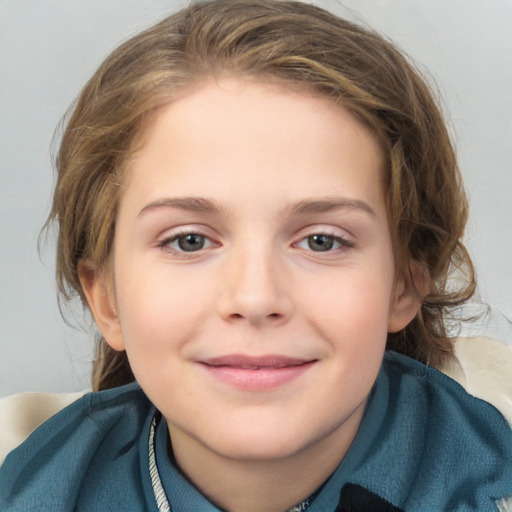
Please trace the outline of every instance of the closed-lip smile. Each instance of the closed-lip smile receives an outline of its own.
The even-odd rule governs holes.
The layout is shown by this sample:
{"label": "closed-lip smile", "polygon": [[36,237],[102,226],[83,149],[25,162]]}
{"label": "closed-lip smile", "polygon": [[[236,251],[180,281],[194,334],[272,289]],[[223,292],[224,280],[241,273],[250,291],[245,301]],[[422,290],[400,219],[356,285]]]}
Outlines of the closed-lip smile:
{"label": "closed-lip smile", "polygon": [[299,377],[312,367],[317,360],[281,355],[252,356],[241,354],[231,354],[222,356],[209,358],[198,361],[213,377],[222,382],[240,389],[252,391],[265,391],[283,386]]}

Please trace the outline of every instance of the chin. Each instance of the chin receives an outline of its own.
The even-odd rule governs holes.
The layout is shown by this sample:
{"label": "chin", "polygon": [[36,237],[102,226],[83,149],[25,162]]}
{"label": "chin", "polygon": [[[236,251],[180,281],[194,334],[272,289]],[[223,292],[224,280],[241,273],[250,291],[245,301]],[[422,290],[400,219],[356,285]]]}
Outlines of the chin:
{"label": "chin", "polygon": [[218,453],[227,458],[250,461],[263,461],[267,462],[272,461],[283,460],[291,457],[301,451],[302,445],[291,445],[288,440],[284,441],[270,442],[262,440],[251,439],[247,439],[242,443],[232,443],[228,446],[223,446],[219,447]]}
{"label": "chin", "polygon": [[258,461],[268,461],[288,458],[297,454],[315,442],[319,438],[312,434],[302,433],[290,422],[286,428],[280,428],[270,427],[264,428],[253,425],[238,429],[234,432],[232,429],[224,430],[221,436],[216,439],[210,439],[210,447],[218,453],[228,458]]}

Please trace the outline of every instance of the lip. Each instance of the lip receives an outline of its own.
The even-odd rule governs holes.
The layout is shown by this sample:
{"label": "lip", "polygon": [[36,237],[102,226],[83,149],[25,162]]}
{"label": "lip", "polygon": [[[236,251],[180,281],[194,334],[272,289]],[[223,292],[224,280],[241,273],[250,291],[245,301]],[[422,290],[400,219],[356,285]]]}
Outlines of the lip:
{"label": "lip", "polygon": [[316,363],[317,359],[305,359],[280,355],[250,356],[239,354],[234,354],[211,358],[198,362],[209,374],[219,381],[239,389],[254,391],[266,391],[281,387],[298,378],[306,372]]}

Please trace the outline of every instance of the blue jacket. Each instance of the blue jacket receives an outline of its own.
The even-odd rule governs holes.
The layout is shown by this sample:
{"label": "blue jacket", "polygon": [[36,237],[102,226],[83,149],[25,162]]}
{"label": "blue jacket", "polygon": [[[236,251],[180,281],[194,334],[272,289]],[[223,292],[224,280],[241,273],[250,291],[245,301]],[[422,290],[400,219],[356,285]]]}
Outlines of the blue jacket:
{"label": "blue jacket", "polygon": [[[402,511],[497,512],[496,501],[512,496],[512,431],[500,413],[491,405],[468,395],[458,384],[442,374],[406,357],[391,352],[386,353],[381,370],[373,389],[358,433],[349,451],[335,472],[312,498],[306,510],[310,512],[397,512]],[[64,511],[158,511],[149,468],[149,436],[152,419],[160,416],[136,383],[115,389],[87,395],[50,419],[31,435],[27,441],[8,455],[0,471],[0,510],[4,512],[27,511],[51,512]],[[170,442],[166,423],[162,418],[155,430],[154,447],[160,478],[173,512],[219,512],[218,508],[211,503],[182,476],[169,458]]]}

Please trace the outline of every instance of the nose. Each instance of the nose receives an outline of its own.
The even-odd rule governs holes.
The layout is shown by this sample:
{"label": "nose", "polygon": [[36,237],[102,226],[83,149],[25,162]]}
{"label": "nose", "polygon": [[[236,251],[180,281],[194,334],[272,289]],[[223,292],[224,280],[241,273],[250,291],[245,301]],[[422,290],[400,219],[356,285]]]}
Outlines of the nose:
{"label": "nose", "polygon": [[246,247],[239,250],[234,250],[232,256],[226,261],[225,286],[224,291],[218,303],[219,313],[223,319],[230,321],[245,321],[253,325],[271,324],[276,325],[287,322],[291,316],[293,307],[290,295],[286,269],[278,257],[273,255],[271,250],[260,247],[251,249]]}

